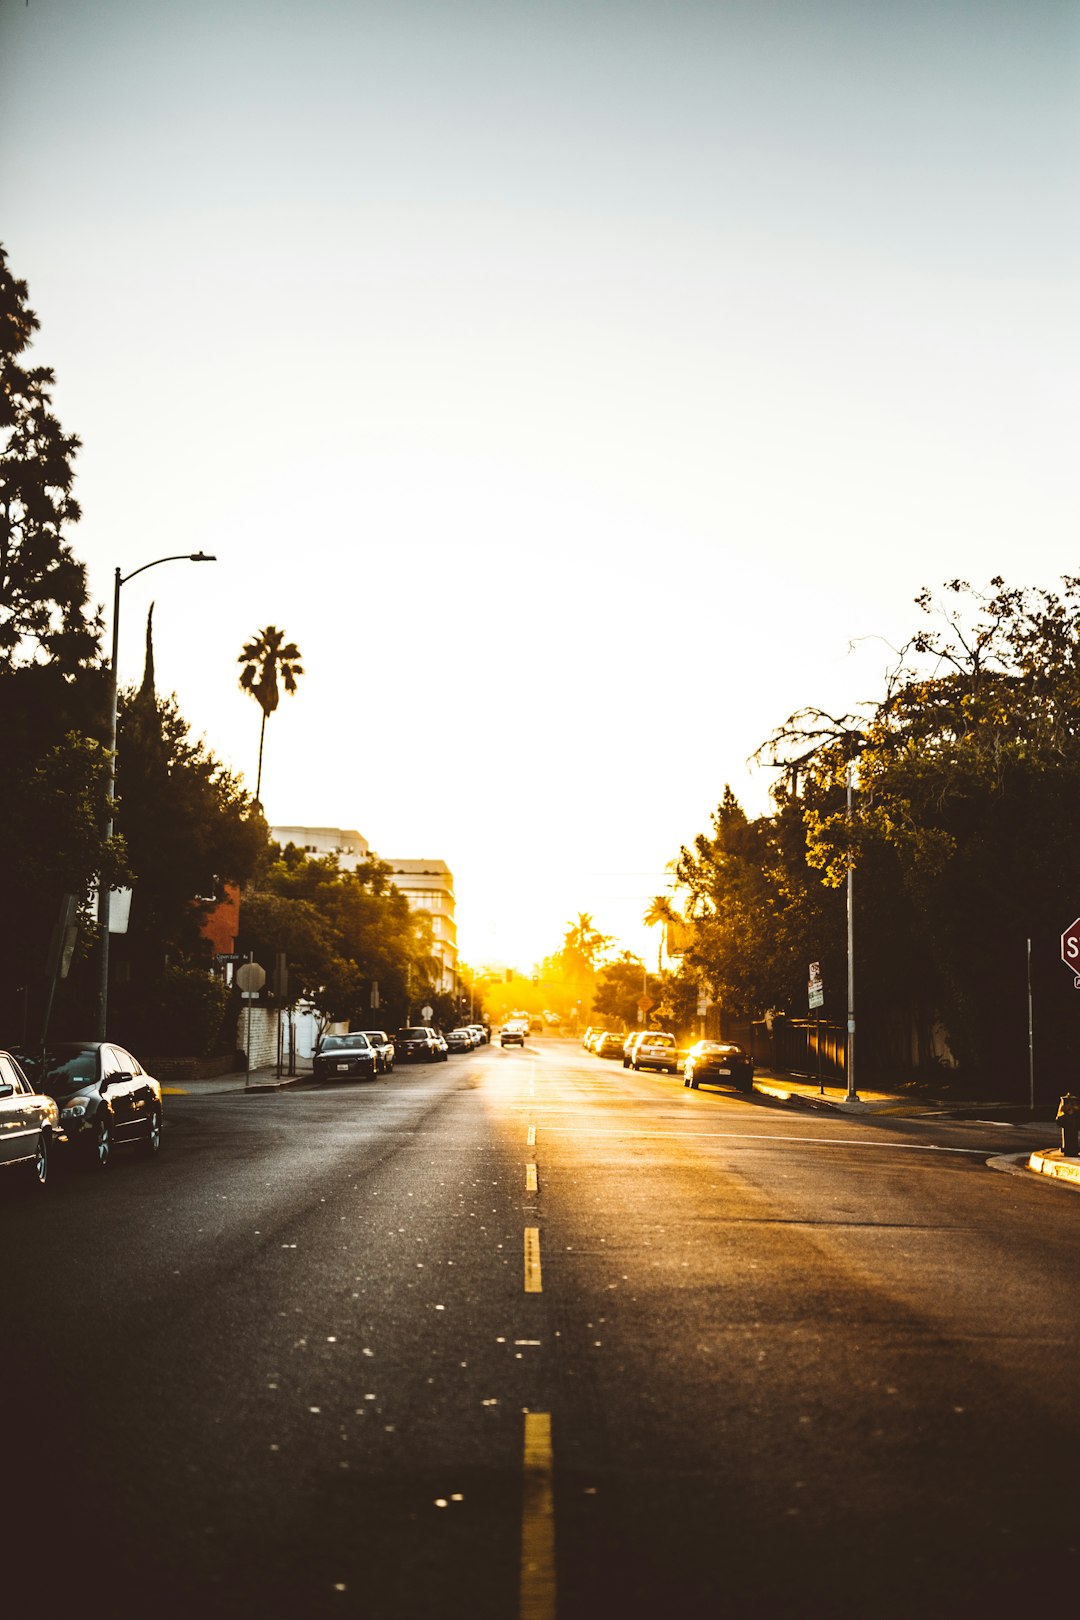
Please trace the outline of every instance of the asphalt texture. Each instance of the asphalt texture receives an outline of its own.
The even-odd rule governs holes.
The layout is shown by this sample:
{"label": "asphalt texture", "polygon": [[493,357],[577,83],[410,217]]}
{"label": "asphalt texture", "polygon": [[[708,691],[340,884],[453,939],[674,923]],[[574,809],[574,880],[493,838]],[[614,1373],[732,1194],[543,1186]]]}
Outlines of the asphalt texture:
{"label": "asphalt texture", "polygon": [[61,1167],[40,1196],[4,1186],[5,1492],[26,1509],[34,1534],[7,1587],[39,1616],[80,1606],[104,1616],[362,1617],[675,1616],[996,1616],[1074,1592],[1080,1572],[1076,1476],[1080,1202],[1068,1188],[988,1168],[1013,1140],[1007,1128],[970,1120],[836,1117],[626,1071],[565,1043],[542,1041],[398,1069],[377,1081],[168,1098],[165,1143],[156,1161],[119,1153],[103,1175]]}

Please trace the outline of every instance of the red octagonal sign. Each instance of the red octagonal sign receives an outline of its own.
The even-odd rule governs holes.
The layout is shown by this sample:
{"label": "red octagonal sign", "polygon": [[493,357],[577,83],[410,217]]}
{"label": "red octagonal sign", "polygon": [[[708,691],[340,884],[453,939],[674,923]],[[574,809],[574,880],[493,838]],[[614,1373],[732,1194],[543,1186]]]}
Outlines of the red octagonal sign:
{"label": "red octagonal sign", "polygon": [[1061,937],[1061,955],[1063,960],[1076,977],[1076,987],[1080,989],[1080,918],[1077,918],[1063,933]]}

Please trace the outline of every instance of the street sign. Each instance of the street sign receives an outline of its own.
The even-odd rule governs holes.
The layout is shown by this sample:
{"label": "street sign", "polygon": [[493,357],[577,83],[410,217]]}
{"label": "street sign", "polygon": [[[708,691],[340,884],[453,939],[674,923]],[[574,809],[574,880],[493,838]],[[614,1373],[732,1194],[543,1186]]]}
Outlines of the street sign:
{"label": "street sign", "polygon": [[824,1004],[824,996],[823,981],[820,963],[813,962],[809,964],[808,983],[808,1002],[810,1010],[820,1009]]}
{"label": "street sign", "polygon": [[421,1010],[422,1016],[425,1021],[429,1021],[432,1016],[433,1008],[429,1005],[424,1005]]}
{"label": "street sign", "polygon": [[262,989],[266,981],[266,973],[263,967],[255,962],[246,962],[240,966],[235,975],[235,983],[241,991],[257,991]]}
{"label": "street sign", "polygon": [[646,1014],[654,1007],[655,1003],[653,999],[644,993],[637,1001],[637,1006],[643,1014]]}
{"label": "street sign", "polygon": [[1080,989],[1080,918],[1077,918],[1063,933],[1061,937],[1061,956],[1066,965],[1074,974],[1075,987]]}

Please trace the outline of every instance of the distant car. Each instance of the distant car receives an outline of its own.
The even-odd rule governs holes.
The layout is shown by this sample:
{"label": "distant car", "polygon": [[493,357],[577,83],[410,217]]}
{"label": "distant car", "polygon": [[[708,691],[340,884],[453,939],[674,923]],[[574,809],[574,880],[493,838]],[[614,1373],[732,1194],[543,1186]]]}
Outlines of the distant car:
{"label": "distant car", "polygon": [[634,1049],[644,1036],[642,1031],[634,1031],[626,1036],[623,1046],[623,1067],[630,1067]]}
{"label": "distant car", "polygon": [[433,1032],[435,1039],[436,1046],[442,1057],[444,1059],[448,1056],[449,1050],[448,1044],[445,1036],[439,1029],[434,1029]]}
{"label": "distant car", "polygon": [[602,1033],[595,1047],[597,1055],[603,1057],[622,1057],[625,1037],[622,1033],[607,1031]]}
{"label": "distant car", "polygon": [[680,1065],[677,1044],[673,1035],[662,1032],[647,1032],[642,1034],[633,1047],[629,1064],[635,1071],[643,1069],[657,1069],[677,1074]]}
{"label": "distant car", "polygon": [[16,1169],[30,1185],[44,1187],[47,1181],[51,1148],[60,1128],[60,1115],[57,1103],[51,1096],[37,1091],[12,1054],[0,1050],[0,1166]]}
{"label": "distant car", "polygon": [[581,1044],[584,1049],[589,1050],[592,1037],[595,1032],[593,1026],[587,1026],[583,1035]]}
{"label": "distant car", "polygon": [[56,1043],[30,1068],[36,1088],[54,1098],[60,1110],[59,1141],[72,1148],[88,1165],[102,1171],[109,1166],[114,1147],[135,1142],[148,1157],[155,1157],[161,1148],[163,1120],[162,1088],[130,1052],[110,1042],[74,1041]]}
{"label": "distant car", "polygon": [[472,1024],[465,1026],[474,1036],[476,1045],[485,1044],[488,1042],[489,1038],[488,1032],[482,1024]]}
{"label": "distant car", "polygon": [[376,1054],[376,1073],[387,1073],[392,1072],[394,1065],[395,1050],[394,1045],[385,1031],[377,1030],[368,1030],[363,1032],[372,1046]]}
{"label": "distant car", "polygon": [[395,1053],[398,1061],[443,1061],[447,1055],[434,1030],[427,1026],[410,1026],[399,1031],[395,1039]]}
{"label": "distant car", "polygon": [[451,1052],[472,1051],[477,1043],[471,1031],[463,1026],[449,1030],[445,1038],[448,1047]]}
{"label": "distant car", "polygon": [[508,1023],[501,1028],[500,1035],[500,1045],[504,1047],[511,1045],[525,1046],[525,1032],[518,1023]]}
{"label": "distant car", "polygon": [[373,1079],[379,1070],[376,1051],[365,1032],[353,1032],[346,1034],[324,1036],[313,1058],[313,1074],[315,1079],[364,1078]]}
{"label": "distant car", "polygon": [[702,1080],[730,1083],[737,1091],[748,1093],[752,1091],[754,1066],[752,1057],[735,1044],[704,1040],[691,1047],[684,1060],[683,1066],[684,1086],[696,1089]]}

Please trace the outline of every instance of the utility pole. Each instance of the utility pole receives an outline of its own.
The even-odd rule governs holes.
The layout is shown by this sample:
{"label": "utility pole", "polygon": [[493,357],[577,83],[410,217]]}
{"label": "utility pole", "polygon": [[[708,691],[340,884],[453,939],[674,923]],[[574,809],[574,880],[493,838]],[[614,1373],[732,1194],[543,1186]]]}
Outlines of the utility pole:
{"label": "utility pole", "polygon": [[848,760],[846,772],[846,813],[848,838],[847,889],[847,1048],[846,1077],[847,1083],[846,1102],[858,1102],[855,1071],[856,1049],[854,940],[854,847],[853,785],[857,768],[856,760]]}

